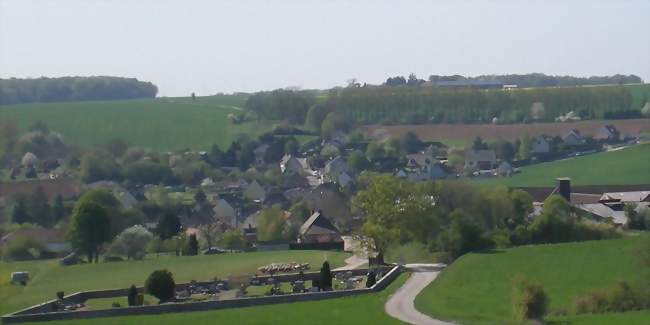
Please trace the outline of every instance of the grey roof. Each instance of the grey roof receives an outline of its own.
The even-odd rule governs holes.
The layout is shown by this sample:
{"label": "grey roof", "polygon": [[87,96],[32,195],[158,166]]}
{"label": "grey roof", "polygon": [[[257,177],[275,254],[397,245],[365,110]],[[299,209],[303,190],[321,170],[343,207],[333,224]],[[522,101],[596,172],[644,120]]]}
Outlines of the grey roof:
{"label": "grey roof", "polygon": [[604,204],[600,203],[594,204],[579,204],[575,206],[582,210],[590,213],[596,216],[607,219],[607,218],[611,218],[615,224],[625,225],[628,221],[625,215],[624,211],[613,210],[608,206]]}
{"label": "grey roof", "polygon": [[339,234],[338,229],[333,225],[329,219],[319,212],[314,212],[303,224],[299,229],[299,234],[302,235],[332,234]]}
{"label": "grey roof", "polygon": [[650,201],[650,190],[648,191],[641,191],[621,192],[617,192],[605,193],[601,196],[600,201],[610,201],[631,202],[635,202]]}

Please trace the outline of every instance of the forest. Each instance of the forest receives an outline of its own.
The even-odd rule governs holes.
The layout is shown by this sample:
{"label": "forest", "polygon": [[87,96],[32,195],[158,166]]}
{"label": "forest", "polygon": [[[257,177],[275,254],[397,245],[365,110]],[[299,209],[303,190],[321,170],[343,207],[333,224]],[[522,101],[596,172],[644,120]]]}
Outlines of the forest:
{"label": "forest", "polygon": [[91,77],[71,77],[49,78],[45,77],[30,79],[20,79],[16,78],[6,79],[0,79],[0,105],[28,103],[35,102],[53,102],[76,101],[151,98],[155,97],[158,91],[157,86],[150,82],[145,82],[132,78],[101,76]]}

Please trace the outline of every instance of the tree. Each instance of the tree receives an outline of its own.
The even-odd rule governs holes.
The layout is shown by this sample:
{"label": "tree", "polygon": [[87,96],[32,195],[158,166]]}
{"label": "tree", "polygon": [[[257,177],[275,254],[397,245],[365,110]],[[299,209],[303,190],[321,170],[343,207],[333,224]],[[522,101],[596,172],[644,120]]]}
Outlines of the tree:
{"label": "tree", "polygon": [[13,155],[16,148],[16,145],[18,140],[19,130],[16,124],[13,120],[5,120],[0,122],[0,158],[9,155]]}
{"label": "tree", "polygon": [[139,225],[135,225],[122,231],[113,241],[110,250],[113,253],[127,256],[127,259],[134,259],[139,260],[145,257],[148,244],[153,239],[153,235],[145,228]]}
{"label": "tree", "polygon": [[375,161],[384,157],[385,157],[385,151],[383,146],[381,143],[375,142],[374,141],[369,143],[366,149],[366,153],[365,154],[369,161]]}
{"label": "tree", "polygon": [[202,239],[205,241],[207,248],[210,248],[214,246],[218,240],[221,233],[219,226],[216,222],[208,222],[198,227],[199,233]]}
{"label": "tree", "polygon": [[477,136],[474,140],[473,142],[472,149],[477,150],[483,150],[488,149],[488,145],[482,139],[482,138]]}
{"label": "tree", "polygon": [[285,219],[284,221],[283,213],[279,207],[275,206],[263,209],[260,213],[257,223],[257,236],[259,241],[274,241],[282,239],[282,234],[284,227]]}
{"label": "tree", "polygon": [[333,136],[337,131],[341,131],[346,132],[349,130],[350,126],[349,120],[342,114],[338,112],[330,112],[322,122],[321,131],[321,135],[326,138]]}
{"label": "tree", "polygon": [[62,220],[65,216],[66,213],[64,204],[62,196],[58,193],[55,199],[54,204],[52,208],[52,213],[54,218],[54,222],[58,222]]}
{"label": "tree", "polygon": [[361,151],[356,150],[349,154],[347,161],[348,166],[352,170],[358,173],[363,171],[369,168],[370,164],[370,163],[366,157]]}
{"label": "tree", "polygon": [[226,230],[223,235],[220,241],[222,246],[228,249],[240,249],[244,248],[245,244],[244,238],[241,234],[241,232],[236,229]]}
{"label": "tree", "polygon": [[137,305],[137,301],[138,293],[137,289],[134,284],[130,286],[127,298],[128,306],[135,306]]}
{"label": "tree", "polygon": [[197,234],[190,234],[188,238],[187,247],[186,251],[188,256],[194,256],[198,255],[198,241],[196,235]]}
{"label": "tree", "polygon": [[45,193],[43,188],[39,186],[36,189],[27,206],[29,216],[32,221],[33,222],[45,227],[50,227],[53,223],[50,204],[49,206],[47,195]]}
{"label": "tree", "polygon": [[99,249],[102,244],[110,240],[110,221],[106,209],[100,205],[94,202],[83,202],[76,207],[70,223],[67,235],[68,239],[76,250],[86,252],[89,261],[90,263],[94,256],[96,264],[98,261]]}
{"label": "tree", "polygon": [[544,104],[541,102],[535,102],[531,105],[530,114],[531,118],[535,121],[540,121],[544,120],[546,116],[546,112]]}
{"label": "tree", "polygon": [[548,297],[544,290],[542,284],[531,282],[519,274],[513,281],[512,295],[513,315],[516,320],[521,322],[530,319],[542,320],[547,311],[549,303]]}
{"label": "tree", "polygon": [[411,154],[419,152],[424,146],[423,142],[419,139],[417,135],[411,131],[407,131],[402,138],[402,144],[407,153]]}
{"label": "tree", "polygon": [[297,154],[300,146],[298,142],[295,138],[291,137],[285,142],[284,149],[284,153],[293,155]]}
{"label": "tree", "polygon": [[521,138],[519,148],[518,154],[518,158],[521,160],[525,160],[530,158],[530,153],[532,144],[531,143],[530,137],[526,136],[525,136]]}
{"label": "tree", "polygon": [[452,258],[456,258],[468,252],[484,248],[486,246],[482,240],[481,235],[482,232],[480,228],[461,212],[457,210],[451,214],[450,218],[453,220],[450,227],[444,235],[439,238],[440,243],[439,247],[450,254]]}
{"label": "tree", "polygon": [[312,106],[307,113],[306,118],[306,125],[312,129],[316,131],[320,132],[323,121],[326,117],[330,111],[324,104],[319,103]]}
{"label": "tree", "polygon": [[128,143],[124,140],[120,138],[113,138],[115,139],[112,139],[106,144],[106,148],[111,155],[116,158],[119,158],[123,156],[126,152],[128,148]]}
{"label": "tree", "polygon": [[324,261],[320,270],[319,282],[321,291],[331,291],[332,289],[332,274],[330,268],[329,262],[325,260],[325,263]]}
{"label": "tree", "polygon": [[27,207],[26,198],[20,195],[16,200],[12,209],[11,214],[11,219],[13,223],[21,224],[31,222],[27,211]]}
{"label": "tree", "polygon": [[181,230],[181,225],[180,221],[178,217],[175,213],[170,212],[166,212],[161,218],[158,223],[156,227],[156,232],[160,237],[160,238],[164,240],[169,239],[178,234]]}
{"label": "tree", "polygon": [[170,178],[173,174],[172,170],[166,165],[158,163],[148,162],[137,162],[125,167],[124,177],[135,184],[152,184],[157,185]]}
{"label": "tree", "polygon": [[82,180],[87,183],[103,180],[121,180],[121,171],[119,166],[112,157],[105,154],[91,153],[87,153],[82,157],[80,167],[80,172]]}
{"label": "tree", "polygon": [[47,125],[47,124],[40,120],[39,120],[30,125],[29,130],[30,131],[35,132],[39,132],[44,135],[48,135],[50,131],[48,126]]}
{"label": "tree", "polygon": [[150,294],[158,298],[160,303],[166,302],[174,298],[175,294],[175,283],[173,278],[173,274],[167,270],[163,269],[164,270],[157,270],[151,273],[145,282],[145,289],[146,293]]}
{"label": "tree", "polygon": [[128,227],[132,225],[130,221],[125,217],[121,210],[121,206],[113,194],[107,190],[103,189],[92,189],[83,194],[76,203],[73,210],[77,210],[79,206],[85,203],[92,202],[98,204],[104,208],[111,222],[110,223],[111,227],[110,230],[111,238],[115,236]]}
{"label": "tree", "polygon": [[205,203],[207,198],[203,190],[201,189],[200,188],[194,196],[195,201],[199,204],[201,204]]}

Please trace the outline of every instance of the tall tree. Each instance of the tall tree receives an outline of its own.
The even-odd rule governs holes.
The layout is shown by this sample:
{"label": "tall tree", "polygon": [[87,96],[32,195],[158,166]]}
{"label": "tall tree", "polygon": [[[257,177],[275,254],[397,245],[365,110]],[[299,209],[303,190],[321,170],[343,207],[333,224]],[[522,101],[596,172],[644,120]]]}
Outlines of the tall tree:
{"label": "tall tree", "polygon": [[100,205],[94,202],[82,202],[75,210],[70,223],[67,236],[74,248],[79,251],[87,254],[88,261],[90,262],[94,259],[95,263],[98,263],[99,250],[100,246],[111,239],[110,221],[106,209]]}
{"label": "tall tree", "polygon": [[27,207],[26,198],[22,197],[17,198],[11,212],[11,219],[13,223],[21,224],[31,222],[27,211]]}
{"label": "tall tree", "polygon": [[63,197],[59,194],[58,194],[55,199],[52,209],[52,213],[54,218],[54,222],[58,222],[62,220],[65,216],[65,208],[63,200]]}
{"label": "tall tree", "polygon": [[175,213],[170,212],[166,212],[161,218],[158,223],[156,227],[156,232],[160,237],[162,239],[169,239],[178,234],[181,230],[181,225],[180,221],[178,217]]}

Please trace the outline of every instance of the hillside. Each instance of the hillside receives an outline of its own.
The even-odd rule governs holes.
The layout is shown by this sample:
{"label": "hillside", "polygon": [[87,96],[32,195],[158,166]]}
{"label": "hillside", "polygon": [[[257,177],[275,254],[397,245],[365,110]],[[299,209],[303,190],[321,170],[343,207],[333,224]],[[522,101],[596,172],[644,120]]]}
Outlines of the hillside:
{"label": "hillside", "polygon": [[67,143],[85,146],[93,146],[102,145],[114,138],[122,138],[132,145],[160,151],[167,151],[186,148],[197,150],[207,150],[214,142],[225,148],[238,134],[247,134],[255,136],[271,129],[272,122],[250,122],[234,125],[228,121],[227,114],[241,111],[248,94],[199,97],[195,100],[187,98],[165,98],[113,101],[72,102],[62,103],[41,103],[0,106],[0,119],[14,120],[21,128],[25,129],[38,120],[45,121],[51,130],[62,134]]}
{"label": "hillside", "polygon": [[[487,253],[473,253],[463,256],[442,272],[438,279],[426,288],[416,299],[416,309],[442,319],[459,321],[465,324],[508,324],[511,319],[511,281],[515,275],[522,274],[532,280],[541,282],[550,298],[550,310],[571,312],[571,303],[575,296],[583,293],[589,289],[613,285],[618,280],[634,281],[640,279],[642,275],[640,263],[635,256],[641,237],[623,239],[547,245],[527,246]],[[617,316],[625,323],[634,323],[634,319],[643,320],[643,311],[640,316],[632,312],[629,319],[621,314]],[[578,324],[585,315],[566,317]],[[603,316],[610,319],[618,317]]]}
{"label": "hillside", "polygon": [[571,177],[573,185],[600,185],[633,184],[650,184],[650,144],[644,144],[610,152],[606,152],[523,167],[520,172],[509,178],[496,178],[475,180],[475,184],[490,186],[499,184],[511,187],[542,187],[553,186],[556,177]]}

